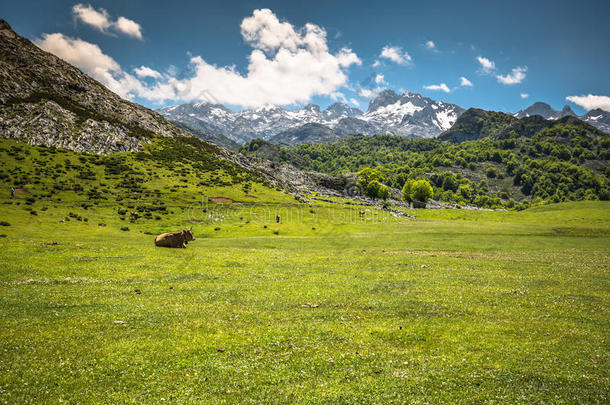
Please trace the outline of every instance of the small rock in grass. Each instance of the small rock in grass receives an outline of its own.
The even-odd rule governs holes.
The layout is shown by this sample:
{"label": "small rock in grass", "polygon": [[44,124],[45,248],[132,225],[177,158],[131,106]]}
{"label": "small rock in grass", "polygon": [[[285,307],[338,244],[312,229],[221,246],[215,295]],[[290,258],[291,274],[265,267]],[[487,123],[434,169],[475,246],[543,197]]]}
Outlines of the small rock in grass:
{"label": "small rock in grass", "polygon": [[217,348],[217,352],[224,353],[226,350],[223,348]]}
{"label": "small rock in grass", "polygon": [[420,266],[422,267],[420,268],[427,268],[428,266],[424,264]]}
{"label": "small rock in grass", "polygon": [[112,322],[114,323],[112,324],[123,325],[128,323],[125,321],[120,320],[116,320]]}
{"label": "small rock in grass", "polygon": [[134,292],[139,295],[140,293],[141,295],[141,291],[139,289],[135,289]]}

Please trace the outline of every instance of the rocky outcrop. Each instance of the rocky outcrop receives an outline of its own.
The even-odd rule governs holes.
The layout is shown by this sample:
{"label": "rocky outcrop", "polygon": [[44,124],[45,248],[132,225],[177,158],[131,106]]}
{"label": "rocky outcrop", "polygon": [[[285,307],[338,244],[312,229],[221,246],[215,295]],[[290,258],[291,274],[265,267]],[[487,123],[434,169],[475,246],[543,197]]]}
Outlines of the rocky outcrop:
{"label": "rocky outcrop", "polygon": [[189,134],[170,123],[158,113],[123,99],[73,66],[53,55],[42,50],[28,40],[15,33],[6,21],[0,19],[0,136],[48,146],[66,147],[74,150],[101,153],[113,151],[137,151],[141,143],[150,135],[171,136],[189,136]]}

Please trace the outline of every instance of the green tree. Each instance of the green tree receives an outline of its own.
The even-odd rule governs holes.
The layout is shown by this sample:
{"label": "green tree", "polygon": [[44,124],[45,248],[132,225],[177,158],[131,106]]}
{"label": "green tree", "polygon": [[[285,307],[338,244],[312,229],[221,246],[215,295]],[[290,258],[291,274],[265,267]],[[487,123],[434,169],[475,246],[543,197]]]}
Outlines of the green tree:
{"label": "green tree", "polygon": [[390,196],[390,191],[388,186],[381,184],[377,193],[378,198],[380,198],[384,200],[388,199]]}
{"label": "green tree", "polygon": [[467,184],[461,184],[458,188],[457,194],[461,197],[464,201],[469,202],[472,200],[472,194],[473,196],[472,188]]}
{"label": "green tree", "polygon": [[381,187],[382,186],[380,182],[376,180],[373,180],[367,184],[365,191],[365,195],[371,198],[377,198],[379,195],[379,191]]}
{"label": "green tree", "polygon": [[433,190],[431,184],[426,180],[418,180],[413,183],[411,190],[411,200],[417,201],[426,202],[433,197]]}
{"label": "green tree", "polygon": [[402,199],[407,201],[410,202],[412,201],[411,196],[412,187],[415,182],[413,179],[408,179],[403,186],[402,191]]}

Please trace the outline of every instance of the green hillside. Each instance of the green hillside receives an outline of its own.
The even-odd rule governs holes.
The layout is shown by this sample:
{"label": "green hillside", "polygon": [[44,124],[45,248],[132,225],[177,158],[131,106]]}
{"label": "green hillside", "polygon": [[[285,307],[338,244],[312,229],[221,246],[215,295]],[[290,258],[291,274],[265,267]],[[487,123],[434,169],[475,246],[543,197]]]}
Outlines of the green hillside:
{"label": "green hillside", "polygon": [[[279,147],[256,139],[242,147],[241,152],[253,156],[259,155],[296,166],[301,169],[335,174],[360,171],[366,168],[376,168],[382,183],[400,189],[407,179],[425,178],[430,180],[434,188],[435,198],[445,202],[474,204],[483,207],[525,207],[532,203],[595,199],[610,200],[609,182],[610,136],[580,121],[571,124],[547,121],[535,131],[527,132],[532,120],[523,119],[514,121],[511,127],[486,131],[487,136],[480,139],[458,143],[448,142],[437,139],[408,139],[391,135],[355,136],[336,142],[325,144],[305,144],[290,148]],[[493,121],[484,127],[493,128]]]}

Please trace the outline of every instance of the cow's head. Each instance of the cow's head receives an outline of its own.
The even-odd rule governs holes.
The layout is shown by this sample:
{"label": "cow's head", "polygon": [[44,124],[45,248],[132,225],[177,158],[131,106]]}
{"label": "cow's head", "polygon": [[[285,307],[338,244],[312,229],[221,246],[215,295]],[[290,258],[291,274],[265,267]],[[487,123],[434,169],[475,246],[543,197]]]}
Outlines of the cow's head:
{"label": "cow's head", "polygon": [[195,240],[195,238],[192,231],[192,227],[188,229],[183,231],[182,233],[184,236],[186,241],[191,241]]}

